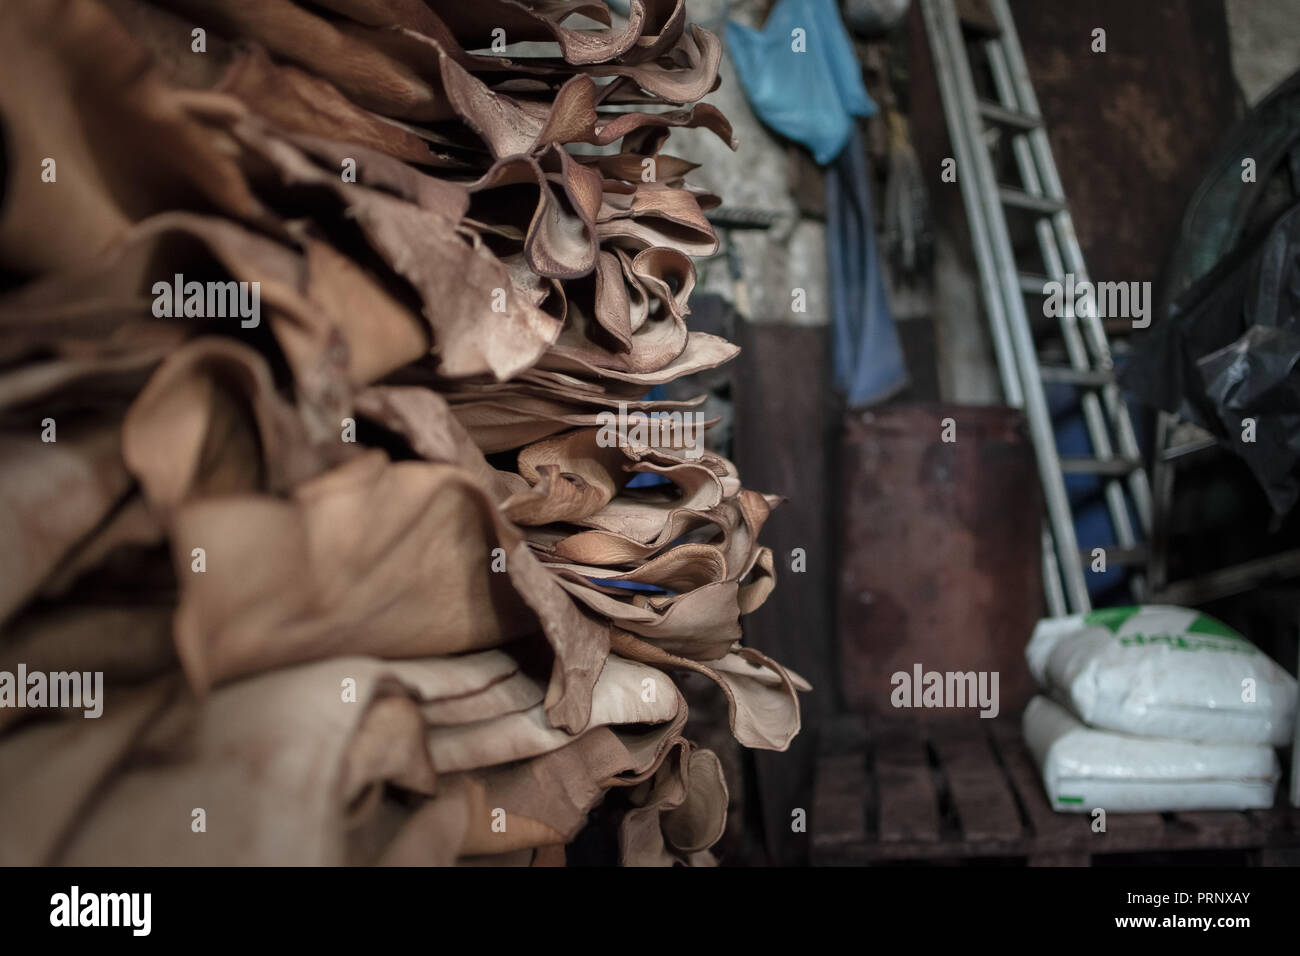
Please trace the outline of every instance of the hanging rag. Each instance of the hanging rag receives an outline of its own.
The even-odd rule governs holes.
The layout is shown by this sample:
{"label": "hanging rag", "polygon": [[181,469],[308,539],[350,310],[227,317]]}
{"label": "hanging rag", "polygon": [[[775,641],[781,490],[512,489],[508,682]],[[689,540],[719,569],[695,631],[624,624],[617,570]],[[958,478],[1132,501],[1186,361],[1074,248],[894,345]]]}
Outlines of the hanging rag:
{"label": "hanging rag", "polygon": [[862,84],[860,66],[833,0],[779,0],[761,31],[729,21],[726,28],[727,45],[748,100],[758,117],[775,131],[808,147],[819,165],[826,165],[840,153],[851,135],[854,117],[875,115],[877,108]]}
{"label": "hanging rag", "polygon": [[855,127],[847,146],[828,169],[825,183],[827,202],[827,249],[831,299],[835,384],[845,395],[848,407],[863,407],[890,398],[908,383],[900,344],[884,286],[877,248],[867,157],[860,130]]}
{"label": "hanging rag", "polygon": [[807,146],[818,163],[826,166],[827,242],[833,330],[835,382],[853,408],[888,399],[908,382],[900,345],[881,276],[866,155],[855,117],[874,115],[878,109],[866,92],[852,44],[833,0],[779,0],[761,32],[729,21],[725,36],[745,93],[757,115],[774,130]]}

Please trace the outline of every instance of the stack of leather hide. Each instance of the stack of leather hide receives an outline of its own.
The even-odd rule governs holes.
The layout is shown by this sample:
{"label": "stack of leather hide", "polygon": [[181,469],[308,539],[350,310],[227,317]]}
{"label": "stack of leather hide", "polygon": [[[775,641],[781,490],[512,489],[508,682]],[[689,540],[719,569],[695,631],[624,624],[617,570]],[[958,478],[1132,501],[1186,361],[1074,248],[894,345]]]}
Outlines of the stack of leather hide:
{"label": "stack of leather hide", "polygon": [[[92,864],[558,863],[594,808],[611,813],[625,864],[709,863],[728,800],[718,760],[681,736],[687,709],[673,677],[694,670],[716,681],[740,744],[782,751],[799,729],[798,677],[741,643],[740,621],[773,587],[772,557],[757,536],[776,499],[744,488],[733,466],[692,435],[691,402],[647,402],[652,387],[729,361],[735,346],[687,327],[695,257],[718,244],[702,210],[718,200],[685,184],[691,164],[662,151],[672,127],[706,127],[730,142],[727,120],[697,100],[716,86],[721,44],[687,19],[682,0],[635,0],[616,23],[602,3],[556,0],[68,0],[8,0],[0,11],[0,106],[6,174],[0,214],[0,664],[0,778],[0,862]],[[66,699],[72,674],[84,679],[82,707]],[[101,716],[83,716],[99,674]]]}

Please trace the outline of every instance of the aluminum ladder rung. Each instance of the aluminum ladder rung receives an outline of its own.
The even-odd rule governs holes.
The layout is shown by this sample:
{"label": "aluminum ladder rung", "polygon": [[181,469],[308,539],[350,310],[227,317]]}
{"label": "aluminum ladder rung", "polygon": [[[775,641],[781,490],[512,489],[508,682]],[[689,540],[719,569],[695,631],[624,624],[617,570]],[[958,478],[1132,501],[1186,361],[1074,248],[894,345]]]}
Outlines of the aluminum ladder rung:
{"label": "aluminum ladder rung", "polygon": [[1045,275],[1029,273],[1017,273],[1017,279],[1021,289],[1025,294],[1036,295],[1044,295],[1046,286],[1050,279]]}
{"label": "aluminum ladder rung", "polygon": [[999,37],[1001,30],[996,18],[986,5],[978,0],[957,0],[956,7],[956,14],[959,26],[965,31],[988,38]]}
{"label": "aluminum ladder rung", "polygon": [[1078,369],[1071,367],[1049,366],[1040,366],[1040,376],[1043,382],[1074,385],[1081,387],[1098,388],[1115,383],[1116,379],[1113,369]]}
{"label": "aluminum ladder rung", "polygon": [[1067,204],[1063,201],[1032,194],[1023,190],[1007,186],[999,186],[998,191],[999,198],[1003,205],[1014,207],[1046,215],[1053,215],[1067,210]]}
{"label": "aluminum ladder rung", "polygon": [[1060,462],[1061,471],[1065,474],[1086,474],[1107,477],[1122,477],[1142,468],[1141,459],[1119,458],[1072,457],[1061,457]]}
{"label": "aluminum ladder rung", "polygon": [[1035,129],[1041,125],[1041,119],[1036,116],[1016,110],[1010,109],[995,103],[985,100],[980,100],[978,104],[979,113],[986,119],[1003,126],[1024,131]]}

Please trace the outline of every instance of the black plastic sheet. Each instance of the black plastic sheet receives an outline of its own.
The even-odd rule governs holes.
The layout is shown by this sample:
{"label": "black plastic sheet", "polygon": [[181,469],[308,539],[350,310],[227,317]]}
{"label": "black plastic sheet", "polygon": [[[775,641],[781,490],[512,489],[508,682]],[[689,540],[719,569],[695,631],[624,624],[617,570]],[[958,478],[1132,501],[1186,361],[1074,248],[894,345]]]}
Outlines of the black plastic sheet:
{"label": "black plastic sheet", "polygon": [[1170,411],[1210,431],[1245,461],[1279,516],[1288,513],[1300,498],[1300,203],[1281,215],[1260,242],[1221,264],[1179,299],[1136,351],[1123,376],[1124,385],[1148,405]]}

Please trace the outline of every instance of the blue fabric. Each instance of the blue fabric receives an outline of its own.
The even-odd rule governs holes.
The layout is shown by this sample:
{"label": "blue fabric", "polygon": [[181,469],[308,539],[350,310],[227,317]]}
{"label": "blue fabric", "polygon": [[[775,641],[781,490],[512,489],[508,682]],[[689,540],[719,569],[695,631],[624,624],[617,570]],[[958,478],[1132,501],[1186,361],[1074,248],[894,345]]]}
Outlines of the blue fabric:
{"label": "blue fabric", "polygon": [[877,250],[867,157],[861,135],[855,124],[847,147],[827,170],[825,185],[827,205],[827,251],[833,333],[833,360],[835,384],[845,395],[848,407],[861,407],[885,400],[908,383],[902,352],[883,281]]}
{"label": "blue fabric", "polygon": [[[851,134],[856,116],[873,116],[877,108],[863,87],[860,68],[834,0],[779,0],[761,31],[728,21],[725,40],[742,85],[755,113],[774,130],[809,147],[818,163],[825,165],[841,153]],[[805,52],[794,52],[792,32],[797,28],[805,31]]]}
{"label": "blue fabric", "polygon": [[[873,115],[877,108],[863,87],[860,68],[834,0],[779,0],[761,32],[729,21],[726,34],[728,48],[748,98],[757,115],[774,130],[809,147],[818,163],[828,165],[826,184],[828,211],[827,238],[834,344],[835,381],[853,407],[884,400],[906,384],[906,369],[880,271],[866,158],[855,117]],[[805,31],[805,53],[792,50],[794,29]]]}

